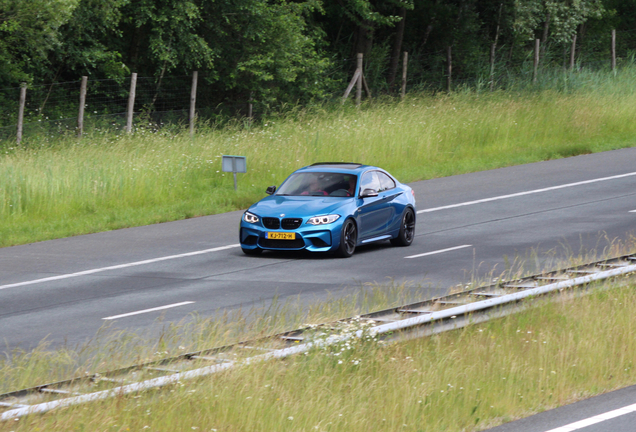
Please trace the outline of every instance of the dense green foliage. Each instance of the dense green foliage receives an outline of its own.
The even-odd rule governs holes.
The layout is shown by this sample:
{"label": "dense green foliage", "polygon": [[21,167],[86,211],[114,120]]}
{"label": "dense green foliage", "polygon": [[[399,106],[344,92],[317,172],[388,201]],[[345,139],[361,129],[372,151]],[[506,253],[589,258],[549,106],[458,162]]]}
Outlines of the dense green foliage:
{"label": "dense green foliage", "polygon": [[252,99],[261,104],[307,102],[340,91],[351,75],[355,53],[362,52],[367,60],[367,79],[375,90],[394,91],[402,51],[408,51],[412,59],[412,80],[424,85],[444,67],[446,47],[452,46],[454,54],[453,74],[455,79],[478,76],[489,69],[491,45],[495,45],[497,60],[503,68],[518,65],[529,56],[534,38],[541,38],[543,60],[562,64],[575,34],[580,55],[587,61],[602,59],[607,64],[611,28],[619,32],[618,46],[620,55],[627,58],[636,47],[636,0],[211,0],[0,0],[0,88],[16,88],[22,81],[32,85],[76,81],[84,74],[91,79],[122,79],[132,72],[159,80],[168,75],[187,75],[198,69],[206,87],[204,105],[211,106],[228,101],[239,103]]}

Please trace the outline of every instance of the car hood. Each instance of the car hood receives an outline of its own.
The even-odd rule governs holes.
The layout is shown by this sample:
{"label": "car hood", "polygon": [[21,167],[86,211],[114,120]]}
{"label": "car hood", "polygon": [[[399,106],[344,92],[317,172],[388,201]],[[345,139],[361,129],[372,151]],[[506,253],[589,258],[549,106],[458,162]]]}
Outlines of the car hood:
{"label": "car hood", "polygon": [[318,197],[314,196],[310,197],[288,196],[271,196],[263,199],[249,208],[249,211],[254,213],[262,217],[309,217],[318,215],[335,214],[343,214],[342,210],[353,203],[354,198],[332,197]]}

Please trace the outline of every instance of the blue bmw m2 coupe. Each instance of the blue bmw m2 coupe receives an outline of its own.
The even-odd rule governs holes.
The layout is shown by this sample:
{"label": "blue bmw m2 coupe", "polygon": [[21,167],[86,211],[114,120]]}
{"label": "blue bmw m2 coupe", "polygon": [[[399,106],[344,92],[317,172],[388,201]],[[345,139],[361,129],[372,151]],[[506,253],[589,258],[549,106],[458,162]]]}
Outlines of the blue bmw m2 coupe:
{"label": "blue bmw m2 coupe", "polygon": [[252,205],[241,217],[239,237],[243,252],[248,255],[260,254],[264,250],[290,251],[303,249],[313,252],[331,252],[341,257],[350,257],[359,245],[386,240],[397,246],[409,246],[414,240],[416,217],[415,198],[411,188],[398,182],[392,175],[377,167],[351,163],[317,163],[294,172],[277,188],[271,185],[266,191],[269,196]]}

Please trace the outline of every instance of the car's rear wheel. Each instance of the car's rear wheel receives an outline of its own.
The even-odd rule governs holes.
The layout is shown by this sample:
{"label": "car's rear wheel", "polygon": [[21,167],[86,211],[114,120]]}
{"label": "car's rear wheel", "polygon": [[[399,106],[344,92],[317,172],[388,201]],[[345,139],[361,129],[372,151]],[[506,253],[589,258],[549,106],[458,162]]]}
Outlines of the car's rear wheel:
{"label": "car's rear wheel", "polygon": [[392,245],[397,246],[408,246],[412,243],[414,239],[415,227],[415,214],[412,208],[407,208],[404,212],[402,218],[399,234],[395,239],[391,239]]}
{"label": "car's rear wheel", "polygon": [[357,242],[357,227],[352,219],[347,219],[343,225],[340,238],[340,243],[336,253],[337,256],[345,258],[352,256],[355,250]]}
{"label": "car's rear wheel", "polygon": [[263,252],[263,250],[259,248],[250,249],[242,248],[243,253],[250,256],[259,255]]}

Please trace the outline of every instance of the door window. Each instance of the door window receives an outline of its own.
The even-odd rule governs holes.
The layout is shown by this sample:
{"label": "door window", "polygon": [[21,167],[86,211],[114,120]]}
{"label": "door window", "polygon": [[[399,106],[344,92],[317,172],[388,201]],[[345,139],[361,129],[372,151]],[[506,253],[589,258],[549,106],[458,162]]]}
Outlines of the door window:
{"label": "door window", "polygon": [[387,190],[392,189],[396,187],[395,181],[383,172],[377,172],[377,175],[379,179],[381,187],[378,190],[378,192]]}
{"label": "door window", "polygon": [[363,192],[366,189],[372,189],[379,192],[381,188],[381,184],[377,176],[377,171],[371,171],[366,173],[362,177],[360,190]]}

